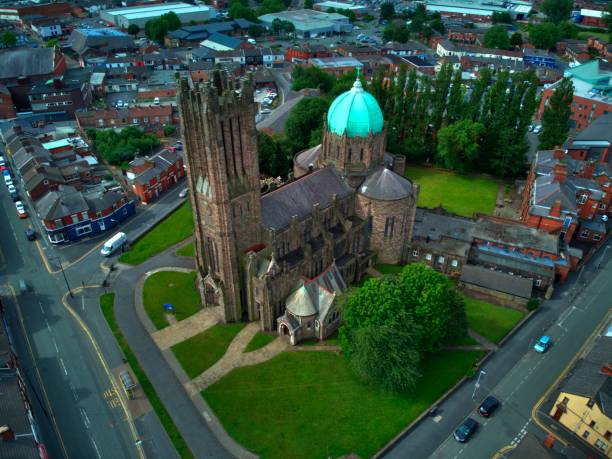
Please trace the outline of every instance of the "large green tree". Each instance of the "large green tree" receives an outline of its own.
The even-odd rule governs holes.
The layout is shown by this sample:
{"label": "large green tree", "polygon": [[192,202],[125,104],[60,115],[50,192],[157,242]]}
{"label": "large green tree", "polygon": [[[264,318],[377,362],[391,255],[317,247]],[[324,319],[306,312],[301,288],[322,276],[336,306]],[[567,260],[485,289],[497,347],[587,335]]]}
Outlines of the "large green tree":
{"label": "large green tree", "polygon": [[573,97],[573,84],[570,78],[564,78],[556,87],[542,115],[542,131],[539,137],[540,144],[539,149],[551,149],[558,145],[563,144],[567,138],[569,131],[569,122],[571,114],[571,105]]}
{"label": "large green tree", "polygon": [[137,36],[140,31],[140,27],[136,24],[130,24],[127,29],[127,31],[130,35]]}
{"label": "large green tree", "polygon": [[94,141],[94,149],[102,158],[111,164],[118,165],[124,162],[132,160],[135,155],[151,155],[160,145],[159,139],[155,135],[147,134],[135,126],[129,126],[118,132],[112,129],[102,130],[89,129],[87,132],[88,137]]}
{"label": "large green tree", "polygon": [[558,27],[554,24],[549,22],[544,23],[530,26],[529,31],[529,38],[531,42],[536,48],[543,49],[552,49],[560,39]]}
{"label": "large green tree", "polygon": [[0,44],[1,44],[6,47],[11,47],[16,45],[17,41],[17,36],[12,32],[8,31],[3,33],[0,37]]}
{"label": "large green tree", "polygon": [[170,12],[163,14],[158,18],[145,22],[145,36],[151,40],[161,43],[168,32],[176,30],[182,26],[179,18],[174,12],[170,11]]}
{"label": "large green tree", "polygon": [[294,107],[286,121],[285,128],[285,134],[287,141],[291,148],[292,154],[307,148],[310,143],[312,131],[322,128],[323,122],[323,118],[329,107],[329,100],[321,97],[315,97],[313,98],[304,98]]}
{"label": "large green tree", "polygon": [[557,23],[568,20],[573,7],[573,0],[543,0],[541,7],[542,10],[552,22]]}
{"label": "large green tree", "polygon": [[381,4],[380,9],[380,19],[384,20],[387,19],[387,20],[393,18],[395,15],[395,11],[394,4],[390,2],[385,2]]}
{"label": "large green tree", "polygon": [[477,163],[479,155],[479,140],[484,128],[483,124],[466,119],[442,128],[438,131],[438,153],[437,158],[443,167],[462,171],[478,169]]}
{"label": "large green tree", "polygon": [[484,43],[485,47],[492,48],[501,49],[505,50],[510,48],[510,43],[507,30],[504,26],[493,26],[485,33],[484,38]]}
{"label": "large green tree", "polygon": [[286,177],[290,169],[291,161],[291,156],[283,139],[277,136],[272,137],[263,132],[258,131],[257,141],[259,157],[259,167],[261,173],[271,177]]}
{"label": "large green tree", "polygon": [[326,72],[315,66],[308,66],[296,65],[292,71],[292,81],[293,79],[292,89],[296,91],[306,88],[319,89],[325,93],[329,92],[332,88],[334,84],[334,77]]}
{"label": "large green tree", "polygon": [[509,43],[512,47],[519,48],[522,46],[523,42],[523,37],[521,33],[519,32],[515,32],[511,35]]}

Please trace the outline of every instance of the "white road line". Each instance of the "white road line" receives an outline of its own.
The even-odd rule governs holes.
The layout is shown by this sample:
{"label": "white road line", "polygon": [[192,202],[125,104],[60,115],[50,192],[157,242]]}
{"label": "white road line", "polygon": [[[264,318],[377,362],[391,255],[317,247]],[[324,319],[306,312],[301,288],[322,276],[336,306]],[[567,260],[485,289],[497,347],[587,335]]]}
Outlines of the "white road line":
{"label": "white road line", "polygon": [[48,319],[45,319],[45,323],[47,328],[50,333],[52,332],[50,325],[47,320]]}
{"label": "white road line", "polygon": [[59,354],[59,350],[56,340],[53,338],[52,337],[53,344],[57,353]]}
{"label": "white road line", "polygon": [[82,301],[82,310],[85,311],[85,300],[84,296],[81,297]]}
{"label": "white road line", "polygon": [[45,312],[43,307],[42,302],[39,301],[39,306],[42,313],[44,314]]}
{"label": "white road line", "polygon": [[91,441],[95,449],[97,455],[99,459],[102,457],[98,448],[97,444],[93,438],[91,438]]}
{"label": "white road line", "polygon": [[60,364],[66,376],[68,375],[68,373],[66,367],[62,358],[61,357],[59,358]]}
{"label": "white road line", "polygon": [[83,417],[86,427],[89,428],[90,424],[90,421],[84,408],[80,408],[81,412],[81,416]]}
{"label": "white road line", "polygon": [[75,388],[71,388],[73,395],[76,401],[80,400],[79,399],[78,395]]}

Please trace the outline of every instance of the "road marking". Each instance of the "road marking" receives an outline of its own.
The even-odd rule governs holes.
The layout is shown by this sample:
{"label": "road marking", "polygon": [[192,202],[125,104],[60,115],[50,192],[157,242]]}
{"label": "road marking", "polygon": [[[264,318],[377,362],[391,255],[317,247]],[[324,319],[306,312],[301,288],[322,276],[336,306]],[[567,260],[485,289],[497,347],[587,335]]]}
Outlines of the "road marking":
{"label": "road marking", "polygon": [[72,392],[75,399],[77,401],[79,400],[78,393],[77,393],[75,388],[73,387],[71,387]]}
{"label": "road marking", "polygon": [[56,341],[55,338],[52,338],[53,344],[57,353],[59,354],[59,349]]}
{"label": "road marking", "polygon": [[43,307],[42,302],[39,301],[39,306],[42,313],[44,314],[45,312]]}
{"label": "road marking", "polygon": [[45,319],[45,323],[48,330],[50,334],[51,332],[52,334],[52,332],[49,322],[48,323],[47,319]]}
{"label": "road marking", "polygon": [[97,455],[99,459],[102,457],[98,448],[97,444],[94,439],[90,437],[91,441],[93,445]]}
{"label": "road marking", "polygon": [[87,428],[91,427],[90,426],[90,421],[86,412],[84,408],[80,408],[81,414],[84,420],[84,422]]}
{"label": "road marking", "polygon": [[68,375],[68,373],[66,367],[62,358],[61,357],[59,358],[60,364],[66,376]]}
{"label": "road marking", "polygon": [[82,310],[85,311],[85,297],[83,296],[81,297],[82,303]]}

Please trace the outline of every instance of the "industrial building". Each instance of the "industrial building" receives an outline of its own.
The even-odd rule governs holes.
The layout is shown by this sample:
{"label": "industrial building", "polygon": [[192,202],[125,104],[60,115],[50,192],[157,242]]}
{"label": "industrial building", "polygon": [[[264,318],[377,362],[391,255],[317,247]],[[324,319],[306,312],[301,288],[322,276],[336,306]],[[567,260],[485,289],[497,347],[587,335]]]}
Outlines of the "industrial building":
{"label": "industrial building", "polygon": [[337,13],[326,13],[307,9],[303,9],[266,14],[258,18],[267,28],[271,28],[272,24],[275,19],[291,22],[295,28],[295,32],[298,37],[307,39],[319,36],[327,36],[336,33],[350,33],[353,27],[348,17]]}
{"label": "industrial building", "polygon": [[438,12],[444,16],[468,18],[479,21],[490,21],[491,17],[494,13],[508,12],[514,19],[522,19],[526,18],[532,8],[532,2],[523,0],[426,0],[426,8],[428,12]]}
{"label": "industrial building", "polygon": [[206,21],[217,15],[213,7],[195,5],[179,2],[175,3],[154,4],[145,6],[140,6],[112,9],[101,11],[100,18],[119,27],[126,28],[131,24],[135,24],[143,28],[147,21],[159,18],[162,15],[172,11],[178,16],[182,23],[188,23],[191,21]]}
{"label": "industrial building", "polygon": [[368,14],[368,8],[362,5],[358,5],[351,3],[347,3],[329,0],[313,4],[313,9],[320,11],[326,12],[330,9],[336,10],[348,10],[353,12],[357,16],[364,16]]}

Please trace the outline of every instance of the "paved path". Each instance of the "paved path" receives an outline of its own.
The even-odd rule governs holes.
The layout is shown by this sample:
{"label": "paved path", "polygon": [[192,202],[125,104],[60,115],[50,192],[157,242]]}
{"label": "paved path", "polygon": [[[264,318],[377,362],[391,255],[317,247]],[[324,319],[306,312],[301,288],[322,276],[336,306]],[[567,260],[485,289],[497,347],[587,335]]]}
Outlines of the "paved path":
{"label": "paved path", "polygon": [[152,338],[160,349],[167,349],[200,333],[210,328],[219,322],[219,312],[218,308],[212,308],[208,307],[202,309],[193,315],[181,321],[179,321],[163,329],[157,331],[152,334]]}
{"label": "paved path", "polygon": [[479,343],[481,347],[485,349],[486,350],[497,350],[498,346],[494,343],[491,342],[471,329],[468,329],[468,335]]}
{"label": "paved path", "polygon": [[213,384],[232,370],[239,367],[254,365],[264,362],[274,357],[290,347],[288,341],[279,337],[264,347],[248,353],[244,353],[244,349],[259,330],[259,323],[255,322],[251,322],[244,329],[239,332],[231,343],[223,357],[212,366],[200,375],[184,385],[187,391],[190,395],[196,394]]}

